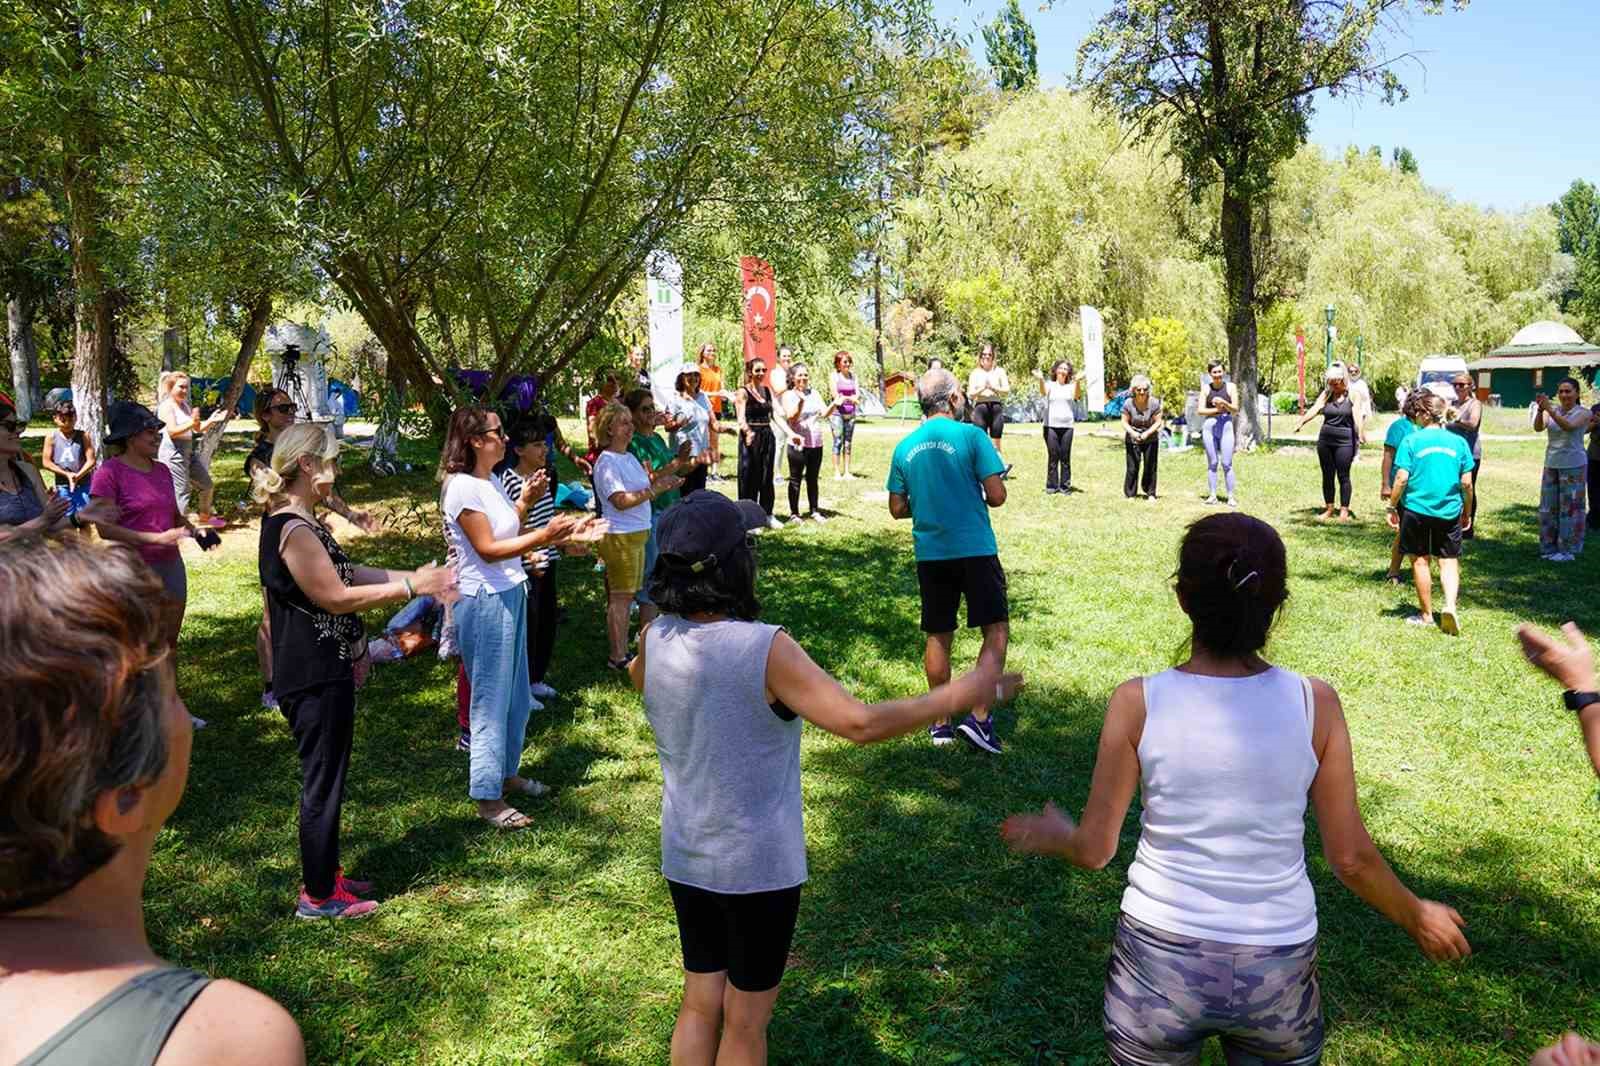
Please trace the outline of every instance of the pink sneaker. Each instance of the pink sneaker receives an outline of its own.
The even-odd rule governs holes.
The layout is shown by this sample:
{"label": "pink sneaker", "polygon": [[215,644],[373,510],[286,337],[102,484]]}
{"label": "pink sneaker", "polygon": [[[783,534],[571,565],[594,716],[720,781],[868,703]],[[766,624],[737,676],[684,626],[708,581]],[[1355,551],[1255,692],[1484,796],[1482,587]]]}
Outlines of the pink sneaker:
{"label": "pink sneaker", "polygon": [[298,899],[295,916],[300,919],[316,919],[320,918],[343,919],[364,917],[374,912],[379,907],[375,901],[358,899],[336,881],[335,892],[324,900],[314,900],[303,889]]}
{"label": "pink sneaker", "polygon": [[373,881],[352,879],[345,876],[343,867],[339,867],[336,872],[336,880],[338,887],[356,896],[365,897],[370,895],[373,890]]}

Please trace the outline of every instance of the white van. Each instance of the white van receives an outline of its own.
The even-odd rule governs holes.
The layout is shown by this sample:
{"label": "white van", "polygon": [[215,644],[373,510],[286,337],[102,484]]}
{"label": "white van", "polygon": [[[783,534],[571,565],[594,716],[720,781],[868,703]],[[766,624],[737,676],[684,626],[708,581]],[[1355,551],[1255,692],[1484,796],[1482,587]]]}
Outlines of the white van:
{"label": "white van", "polygon": [[1463,357],[1447,355],[1435,355],[1426,357],[1421,361],[1414,384],[1414,388],[1426,388],[1448,402],[1454,400],[1453,380],[1457,375],[1467,373],[1467,363]]}

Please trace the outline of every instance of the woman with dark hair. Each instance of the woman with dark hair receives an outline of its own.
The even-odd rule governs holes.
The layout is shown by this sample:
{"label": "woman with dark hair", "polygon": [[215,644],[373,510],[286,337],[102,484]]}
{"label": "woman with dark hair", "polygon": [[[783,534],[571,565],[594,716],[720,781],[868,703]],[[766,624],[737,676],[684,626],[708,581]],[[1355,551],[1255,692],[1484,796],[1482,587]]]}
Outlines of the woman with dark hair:
{"label": "woman with dark hair", "polygon": [[163,619],[161,581],[130,552],[69,538],[57,544],[27,535],[0,546],[0,589],[28,589],[28,597],[0,596],[0,812],[0,1033],[0,1061],[37,1066],[114,1062],[131,1066],[302,1066],[304,1046],[295,1022],[281,1006],[248,987],[173,966],[153,953],[144,927],[142,897],[155,840],[183,796],[193,739],[187,713],[176,696]]}
{"label": "woman with dark hair", "polygon": [[1323,521],[1332,520],[1334,513],[1334,487],[1336,477],[1339,488],[1339,521],[1351,522],[1350,506],[1352,491],[1350,469],[1360,443],[1356,424],[1354,403],[1348,391],[1348,383],[1344,367],[1336,362],[1326,372],[1326,387],[1296,426],[1294,432],[1298,433],[1309,421],[1320,415],[1323,421],[1317,442],[1317,453],[1322,474],[1322,492],[1325,508],[1318,518]]}
{"label": "woman with dark hair", "polygon": [[712,402],[701,389],[702,372],[695,364],[685,363],[675,379],[675,397],[668,410],[676,426],[670,433],[671,447],[680,453],[686,448],[695,461],[684,476],[682,494],[705,488],[709,471],[717,462],[717,436],[720,431]]}
{"label": "woman with dark hair", "polygon": [[780,528],[782,523],[773,516],[775,497],[774,487],[775,445],[772,429],[775,399],[772,390],[766,385],[767,367],[760,359],[750,359],[746,365],[746,380],[734,398],[739,430],[738,498],[756,501],[768,516],[770,529]]}
{"label": "woman with dark hair", "polygon": [[598,438],[596,430],[596,420],[601,410],[616,401],[621,390],[620,376],[615,369],[603,368],[596,372],[594,379],[597,393],[588,400],[585,409],[585,415],[589,449],[586,458],[592,465],[604,447],[604,441]]}
{"label": "woman with dark hair", "polygon": [[370,665],[360,611],[422,595],[453,600],[455,583],[451,570],[431,565],[405,572],[369,568],[354,563],[314,515],[314,504],[329,497],[337,474],[339,445],[326,427],[308,423],[288,427],[279,437],[270,465],[254,477],[252,496],[266,507],[258,547],[258,575],[266,595],[274,647],[272,687],[295,739],[302,766],[299,842],[304,881],[295,906],[297,918],[355,918],[371,913],[378,904],[363,897],[372,885],[345,878],[338,863],[341,810],[353,739],[356,693]]}
{"label": "woman with dark hair", "polygon": [[1022,680],[989,664],[920,696],[865,706],[818,666],[781,627],[759,622],[753,532],[765,527],[767,517],[758,505],[708,492],[687,494],[661,521],[659,562],[651,583],[652,597],[664,613],[640,635],[639,650],[628,669],[655,737],[663,780],[661,827],[662,868],[676,911],[685,973],[683,998],[671,1043],[672,1066],[711,1066],[715,1062],[763,1065],[767,1060],[766,1031],[779,990],[807,874],[799,770],[801,719],[862,745],[901,735],[974,707],[1008,700]]}
{"label": "woman with dark hair", "polygon": [[1214,360],[1207,366],[1209,381],[1197,407],[1197,414],[1203,419],[1201,436],[1207,459],[1209,493],[1204,503],[1217,504],[1218,470],[1221,466],[1230,507],[1238,508],[1233,464],[1235,448],[1235,421],[1239,408],[1237,389],[1234,383],[1226,381],[1224,365]]}
{"label": "woman with dark hair", "polygon": [[528,680],[527,596],[521,556],[538,546],[574,534],[586,518],[564,514],[553,517],[544,529],[526,533],[522,528],[537,493],[524,491],[516,502],[510,499],[492,473],[507,451],[498,413],[470,405],[452,413],[441,466],[446,479],[441,500],[447,534],[454,550],[461,599],[452,608],[464,673],[470,685],[469,719],[471,724],[469,790],[481,818],[500,829],[525,829],[532,821],[504,801],[511,792],[537,797],[549,792],[543,783],[520,776],[520,762],[533,701]]}
{"label": "woman with dark hair", "polygon": [[68,500],[47,492],[38,471],[22,458],[21,435],[25,425],[9,405],[0,404],[0,540],[27,533],[43,533],[65,528],[70,522]]}
{"label": "woman with dark hair", "polygon": [[853,356],[847,350],[836,351],[833,361],[834,369],[831,380],[832,414],[829,420],[831,433],[836,480],[847,480],[855,478],[850,469],[854,433],[860,398],[860,387],[853,373]]}
{"label": "woman with dark hair", "polygon": [[54,428],[46,434],[41,454],[42,466],[54,475],[56,493],[68,501],[68,513],[73,516],[88,505],[90,498],[89,481],[97,461],[94,443],[85,432],[76,428],[76,407],[69,398],[56,403],[52,410]]}
{"label": "woman with dark hair", "polygon": [[1471,523],[1462,534],[1463,539],[1474,539],[1476,534],[1475,516],[1478,505],[1477,484],[1482,462],[1481,425],[1483,410],[1482,402],[1475,395],[1471,376],[1464,372],[1452,378],[1454,401],[1447,412],[1444,428],[1462,437],[1469,447],[1473,461],[1472,478],[1472,504]]}
{"label": "woman with dark hair", "polygon": [[1580,386],[1575,378],[1561,379],[1554,404],[1543,392],[1536,396],[1535,432],[1548,432],[1539,506],[1541,555],[1546,561],[1571,562],[1583,550],[1585,534],[1584,500],[1587,466],[1583,437],[1590,425],[1591,415],[1579,402]]}
{"label": "woman with dark hair", "polygon": [[1089,797],[1079,824],[1054,807],[1006,819],[1001,834],[1016,851],[1057,856],[1086,869],[1102,869],[1114,858],[1134,790],[1143,796],[1142,829],[1111,951],[1102,1015],[1111,1058],[1118,1065],[1197,1062],[1202,1043],[1217,1035],[1229,1061],[1319,1062],[1324,1033],[1316,960],[1317,912],[1304,854],[1305,807],[1313,805],[1326,859],[1342,883],[1407,932],[1430,959],[1459,959],[1470,952],[1459,913],[1442,904],[1417,898],[1396,876],[1373,844],[1360,817],[1349,734],[1338,696],[1325,682],[1273,666],[1259,654],[1288,592],[1285,547],[1273,527],[1241,513],[1202,517],[1190,526],[1179,548],[1176,598],[1192,623],[1190,655],[1174,669],[1119,685],[1108,705]]}
{"label": "woman with dark hair", "polygon": [[1071,493],[1071,454],[1075,423],[1075,406],[1077,387],[1072,364],[1066,360],[1059,360],[1052,366],[1048,378],[1036,369],[1034,373],[1045,402],[1043,433],[1047,451],[1047,472],[1045,493]]}

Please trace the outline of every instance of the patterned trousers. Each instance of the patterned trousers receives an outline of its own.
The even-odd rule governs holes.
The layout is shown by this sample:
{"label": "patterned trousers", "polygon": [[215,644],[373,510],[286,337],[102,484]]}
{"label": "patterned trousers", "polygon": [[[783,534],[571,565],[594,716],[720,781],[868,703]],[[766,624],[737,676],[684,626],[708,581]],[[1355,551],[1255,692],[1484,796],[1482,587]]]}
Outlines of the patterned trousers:
{"label": "patterned trousers", "polygon": [[1545,468],[1542,477],[1539,510],[1541,554],[1566,553],[1575,555],[1582,552],[1585,538],[1585,514],[1584,495],[1587,478],[1587,467],[1580,466],[1568,469]]}

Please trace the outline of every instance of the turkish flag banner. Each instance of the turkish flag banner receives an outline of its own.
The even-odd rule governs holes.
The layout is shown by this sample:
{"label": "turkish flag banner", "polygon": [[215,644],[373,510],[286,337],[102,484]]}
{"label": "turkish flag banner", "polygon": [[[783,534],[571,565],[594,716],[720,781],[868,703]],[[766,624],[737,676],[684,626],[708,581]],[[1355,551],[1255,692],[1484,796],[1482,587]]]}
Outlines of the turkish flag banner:
{"label": "turkish flag banner", "polygon": [[760,258],[746,256],[740,259],[743,297],[743,357],[746,364],[755,359],[761,359],[770,369],[775,363],[775,282],[773,268]]}

